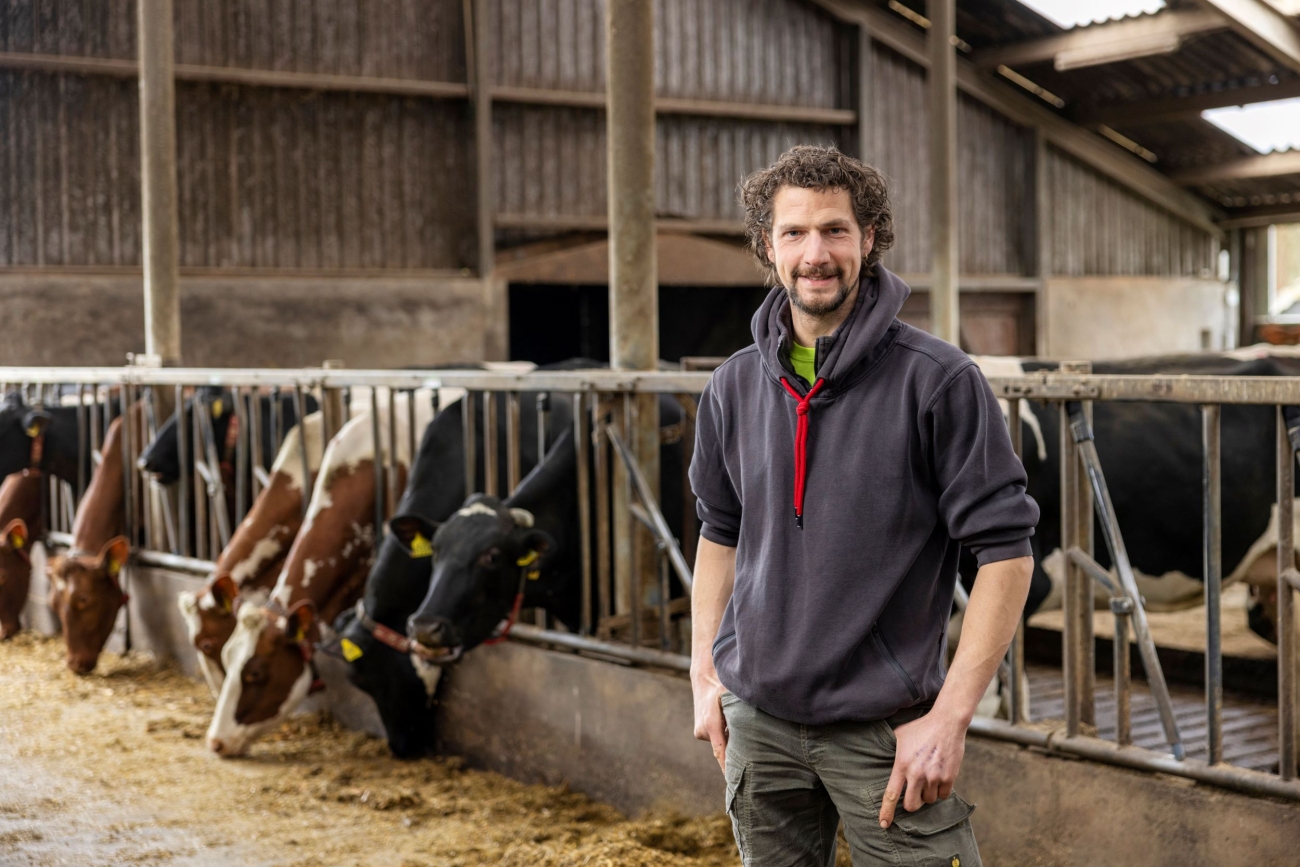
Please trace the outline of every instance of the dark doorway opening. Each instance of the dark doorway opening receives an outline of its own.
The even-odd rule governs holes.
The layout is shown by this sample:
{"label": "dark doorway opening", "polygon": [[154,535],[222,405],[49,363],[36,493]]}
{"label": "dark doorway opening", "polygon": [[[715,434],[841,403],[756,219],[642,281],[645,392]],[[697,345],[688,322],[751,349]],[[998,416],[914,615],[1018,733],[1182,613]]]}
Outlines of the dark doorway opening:
{"label": "dark doorway opening", "polygon": [[[576,356],[609,361],[609,326],[608,287],[601,285],[556,286],[552,285],[511,284],[509,292],[510,310],[510,359],[548,364]],[[677,362],[684,356],[711,356],[726,357],[753,342],[749,321],[768,291],[761,287],[700,287],[660,286],[659,295],[660,359]]]}

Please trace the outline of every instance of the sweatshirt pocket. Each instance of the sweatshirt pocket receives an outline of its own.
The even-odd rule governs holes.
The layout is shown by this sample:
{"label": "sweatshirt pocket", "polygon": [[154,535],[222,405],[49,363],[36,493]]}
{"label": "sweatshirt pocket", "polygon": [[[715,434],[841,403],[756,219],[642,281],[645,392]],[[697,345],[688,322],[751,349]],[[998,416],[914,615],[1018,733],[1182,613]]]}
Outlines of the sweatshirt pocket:
{"label": "sweatshirt pocket", "polygon": [[912,700],[917,701],[920,697],[920,692],[913,680],[896,656],[884,637],[877,624],[872,625],[871,634],[876,645],[881,654],[906,686]]}
{"label": "sweatshirt pocket", "polygon": [[736,632],[734,631],[718,636],[712,646],[712,654],[716,657],[719,650],[736,641]]}

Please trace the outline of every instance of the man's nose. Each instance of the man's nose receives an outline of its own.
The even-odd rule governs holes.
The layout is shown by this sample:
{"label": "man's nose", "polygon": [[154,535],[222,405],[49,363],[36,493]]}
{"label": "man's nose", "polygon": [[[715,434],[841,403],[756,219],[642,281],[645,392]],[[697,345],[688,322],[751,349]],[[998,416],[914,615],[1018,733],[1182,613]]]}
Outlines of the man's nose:
{"label": "man's nose", "polygon": [[829,252],[820,233],[816,232],[809,232],[804,246],[803,255],[804,263],[811,266],[818,266],[823,265],[830,261]]}

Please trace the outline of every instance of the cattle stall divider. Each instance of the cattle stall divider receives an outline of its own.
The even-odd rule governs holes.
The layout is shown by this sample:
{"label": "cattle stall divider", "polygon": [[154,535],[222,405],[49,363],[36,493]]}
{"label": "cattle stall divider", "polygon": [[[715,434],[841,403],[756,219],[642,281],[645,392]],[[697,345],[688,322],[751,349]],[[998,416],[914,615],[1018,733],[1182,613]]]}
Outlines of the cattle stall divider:
{"label": "cattle stall divider", "polygon": [[[1300,800],[1296,769],[1296,687],[1293,592],[1300,591],[1291,527],[1293,479],[1300,429],[1288,429],[1283,407],[1300,406],[1300,378],[1091,374],[1086,366],[1064,365],[1060,371],[988,379],[997,397],[1007,400],[1012,444],[1021,452],[1022,399],[1042,402],[1060,414],[1062,543],[1070,589],[1064,594],[1063,672],[1067,701],[1061,724],[1028,723],[1028,698],[1023,689],[1025,639],[1022,621],[1002,666],[1010,718],[975,718],[970,731],[983,736],[1138,770],[1169,774],[1254,794]],[[144,484],[134,456],[144,445],[137,430],[127,470],[132,563],[206,574],[266,479],[266,466],[287,436],[285,396],[301,420],[309,393],[326,409],[331,434],[357,412],[369,410],[376,448],[376,529],[382,534],[400,489],[399,443],[411,451],[417,440],[414,407],[424,394],[438,412],[440,388],[461,393],[466,491],[504,496],[532,468],[520,458],[524,393],[536,396],[539,461],[558,433],[545,434],[560,399],[570,401],[578,470],[581,594],[585,609],[577,632],[520,623],[511,633],[512,640],[677,672],[689,671],[689,629],[682,641],[692,579],[686,552],[694,552],[696,525],[691,508],[674,527],[633,455],[633,395],[654,393],[679,402],[683,417],[676,430],[661,430],[660,442],[693,442],[694,402],[710,375],[699,371],[356,370],[316,368],[290,370],[131,368],[0,368],[6,393],[16,386],[28,404],[76,407],[78,471],[51,490],[50,500],[70,503],[86,489],[110,423],[139,391],[173,387],[181,421],[177,445],[180,467],[173,531],[152,525],[159,511],[142,503],[166,499],[162,485]],[[1166,727],[1169,753],[1132,744],[1128,635],[1134,635],[1153,692],[1166,691],[1093,439],[1090,412],[1102,401],[1145,401],[1192,404],[1202,413],[1205,575],[1222,577],[1219,413],[1225,403],[1275,406],[1278,538],[1278,771],[1271,774],[1222,761],[1223,678],[1218,585],[1207,581],[1206,703],[1207,761],[1183,755],[1176,725]],[[1115,741],[1095,736],[1092,623],[1094,582],[1107,588],[1115,624],[1114,688],[1118,715]],[[1091,556],[1094,510],[1118,571],[1116,579]],[[53,513],[47,542],[66,545],[71,523],[65,507]],[[213,424],[226,400],[235,402],[236,429],[219,442]],[[640,562],[633,533],[647,533],[658,553],[652,562]],[[400,395],[407,406],[405,431],[396,429]],[[625,520],[615,520],[615,500],[626,503]],[[264,419],[272,455],[261,449]],[[387,437],[379,418],[383,409],[389,414]]]}

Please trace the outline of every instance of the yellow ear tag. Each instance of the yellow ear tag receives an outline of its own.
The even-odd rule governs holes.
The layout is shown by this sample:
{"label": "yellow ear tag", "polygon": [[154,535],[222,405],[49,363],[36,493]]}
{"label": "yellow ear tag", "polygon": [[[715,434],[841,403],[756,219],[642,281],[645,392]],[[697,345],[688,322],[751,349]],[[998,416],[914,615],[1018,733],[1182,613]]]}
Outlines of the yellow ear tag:
{"label": "yellow ear tag", "polygon": [[539,556],[538,552],[534,550],[529,552],[518,559],[516,565],[522,567],[530,565],[538,560]]}
{"label": "yellow ear tag", "polygon": [[25,544],[25,537],[19,533],[15,532],[10,535],[11,548],[17,549],[22,549]]}
{"label": "yellow ear tag", "polygon": [[360,658],[364,653],[357,645],[346,638],[341,639],[341,647],[342,653],[346,661],[353,662]]}
{"label": "yellow ear tag", "polygon": [[29,437],[34,439],[41,433],[41,425],[33,424],[26,429],[26,433]]}
{"label": "yellow ear tag", "polygon": [[115,577],[117,576],[121,568],[121,564],[115,560],[109,559],[107,566],[107,571],[110,576]]}
{"label": "yellow ear tag", "polygon": [[954,855],[951,859],[950,863],[950,867],[960,867],[961,862],[959,857]]}
{"label": "yellow ear tag", "polygon": [[431,557],[433,553],[431,542],[421,534],[416,533],[410,545],[410,556],[413,558],[424,558]]}
{"label": "yellow ear tag", "polygon": [[219,419],[223,413],[223,402],[221,398],[217,398],[212,402],[211,407],[212,417],[215,419]]}

